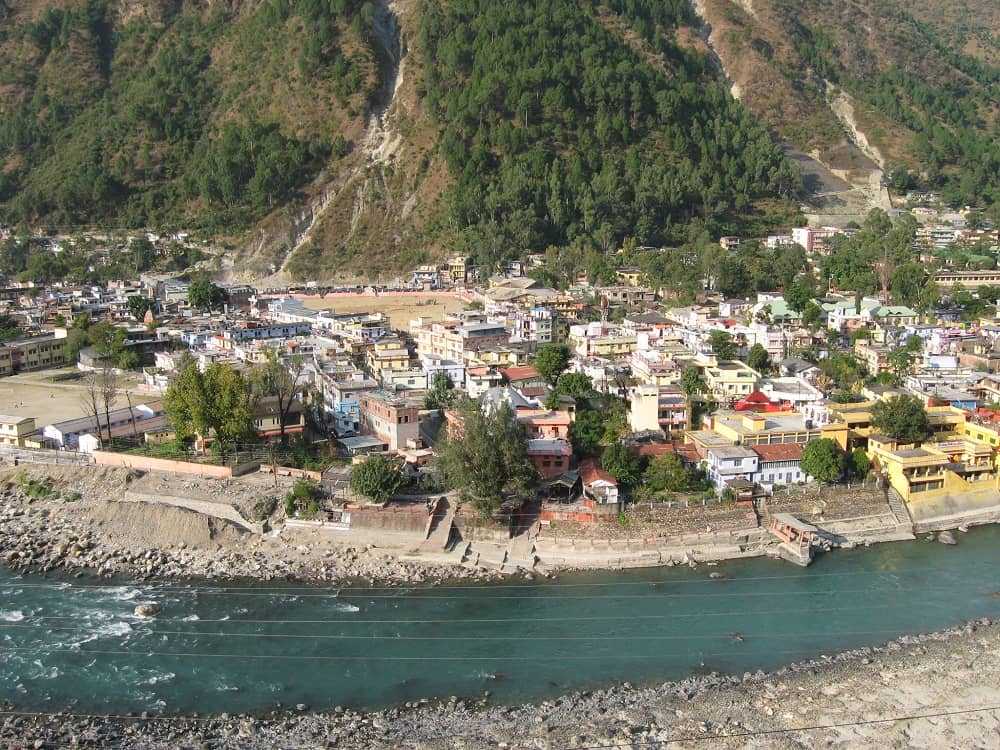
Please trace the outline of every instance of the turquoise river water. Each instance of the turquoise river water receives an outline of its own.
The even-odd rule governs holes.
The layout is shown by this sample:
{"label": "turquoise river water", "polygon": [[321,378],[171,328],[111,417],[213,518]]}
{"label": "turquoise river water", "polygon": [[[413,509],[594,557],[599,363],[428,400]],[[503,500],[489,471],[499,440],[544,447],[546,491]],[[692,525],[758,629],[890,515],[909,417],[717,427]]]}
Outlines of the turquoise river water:
{"label": "turquoise river water", "polygon": [[[374,708],[422,698],[490,692],[504,702],[540,699],[626,680],[637,683],[666,681],[705,671],[743,672],[958,624],[972,617],[1000,617],[1000,527],[992,526],[960,535],[958,547],[920,541],[827,553],[806,570],[767,558],[689,569],[648,569],[619,573],[564,575],[558,581],[399,589],[160,582],[140,583],[22,577],[0,568],[0,699],[27,710],[194,712],[241,712],[306,702],[315,709],[339,705]],[[162,614],[147,621],[132,615],[136,602],[159,602]],[[708,578],[713,570],[727,575],[726,581]]]}

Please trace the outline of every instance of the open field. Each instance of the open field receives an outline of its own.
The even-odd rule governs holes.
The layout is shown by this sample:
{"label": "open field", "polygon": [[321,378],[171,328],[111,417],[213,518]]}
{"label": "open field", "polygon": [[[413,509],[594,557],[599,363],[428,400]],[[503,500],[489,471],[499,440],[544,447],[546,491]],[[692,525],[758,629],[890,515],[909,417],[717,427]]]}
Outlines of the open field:
{"label": "open field", "polygon": [[[34,417],[39,428],[47,424],[83,416],[86,410],[81,402],[84,390],[82,378],[68,379],[80,373],[73,367],[67,367],[19,374],[0,379],[0,413],[25,417]],[[136,375],[124,379],[134,405],[158,399],[160,395],[141,390]],[[127,401],[123,393],[115,408],[127,407]]]}
{"label": "open field", "polygon": [[408,330],[410,320],[420,316],[441,320],[449,313],[467,308],[465,301],[450,293],[417,293],[397,294],[386,292],[378,296],[357,294],[329,295],[323,298],[304,298],[304,305],[311,309],[329,309],[344,313],[369,312],[384,312],[388,317],[392,327],[403,330]]}

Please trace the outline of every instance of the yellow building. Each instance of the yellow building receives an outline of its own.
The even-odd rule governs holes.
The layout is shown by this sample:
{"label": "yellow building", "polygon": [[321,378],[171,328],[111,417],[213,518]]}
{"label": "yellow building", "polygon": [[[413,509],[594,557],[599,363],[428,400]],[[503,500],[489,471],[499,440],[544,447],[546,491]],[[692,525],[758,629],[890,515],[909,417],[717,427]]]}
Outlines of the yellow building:
{"label": "yellow building", "polygon": [[743,445],[747,446],[789,443],[804,443],[823,437],[834,437],[824,433],[825,428],[816,425],[799,412],[776,412],[766,413],[721,411],[704,418],[704,429],[687,433],[687,439],[701,449],[716,445]]}
{"label": "yellow building", "polygon": [[384,370],[404,370],[409,368],[410,354],[403,341],[397,338],[386,338],[374,342],[373,347],[366,352],[368,369],[375,378],[379,378]]}
{"label": "yellow building", "polygon": [[618,280],[625,285],[631,287],[637,287],[641,286],[645,275],[639,268],[622,268],[615,271]]}
{"label": "yellow building", "polygon": [[722,360],[716,363],[705,365],[703,372],[704,378],[713,398],[723,403],[731,404],[748,396],[756,390],[759,380],[759,374],[742,361],[734,360]]}
{"label": "yellow building", "polygon": [[[879,401],[868,401],[864,402],[841,404],[829,404],[828,408],[831,421],[843,423],[847,430],[847,441],[843,448],[866,447],[868,438],[873,432],[871,425],[871,410]],[[968,413],[951,405],[927,407],[928,418],[937,439],[945,439],[949,436],[965,434]]]}
{"label": "yellow building", "polygon": [[0,415],[0,445],[27,447],[26,438],[36,431],[34,418],[9,415]]}
{"label": "yellow building", "polygon": [[925,443],[919,447],[906,446],[900,447],[896,441],[885,437],[872,435],[869,440],[869,452],[874,464],[892,486],[907,503],[937,500],[950,496],[963,497],[987,493],[996,494],[998,487],[994,450],[988,445],[964,439]]}

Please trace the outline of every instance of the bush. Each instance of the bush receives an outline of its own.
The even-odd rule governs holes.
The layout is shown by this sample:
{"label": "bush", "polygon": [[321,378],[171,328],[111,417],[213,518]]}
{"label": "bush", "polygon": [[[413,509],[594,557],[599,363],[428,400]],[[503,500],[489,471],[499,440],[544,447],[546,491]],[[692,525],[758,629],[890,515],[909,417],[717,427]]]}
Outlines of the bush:
{"label": "bush", "polygon": [[314,516],[319,512],[321,495],[319,486],[315,481],[307,479],[297,479],[292,489],[285,497],[284,504],[286,515],[291,516],[295,515]]}

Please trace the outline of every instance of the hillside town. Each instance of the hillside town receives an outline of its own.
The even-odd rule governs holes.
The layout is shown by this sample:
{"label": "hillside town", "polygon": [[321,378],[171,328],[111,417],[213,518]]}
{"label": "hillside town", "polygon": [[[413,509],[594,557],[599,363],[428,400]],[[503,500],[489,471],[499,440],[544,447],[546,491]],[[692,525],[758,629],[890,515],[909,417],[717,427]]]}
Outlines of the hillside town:
{"label": "hillside town", "polygon": [[543,541],[556,535],[652,542],[685,533],[702,533],[705,545],[728,533],[730,556],[759,553],[768,544],[793,563],[808,564],[815,550],[995,520],[1000,504],[1000,316],[996,304],[998,232],[980,223],[964,230],[952,215],[948,231],[932,224],[915,230],[911,263],[937,261],[913,293],[906,293],[888,251],[873,263],[867,289],[838,289],[829,260],[872,227],[803,229],[755,240],[724,236],[719,243],[723,267],[744,247],[793,248],[803,258],[787,286],[740,297],[726,295],[725,268],[704,276],[693,300],[654,284],[646,270],[620,263],[595,280],[580,272],[567,284],[555,278],[546,254],[530,255],[497,273],[486,273],[465,255],[417,267],[403,283],[334,288],[313,284],[273,290],[213,281],[210,273],[145,274],[88,285],[8,279],[0,290],[0,377],[51,370],[78,395],[81,413],[58,421],[8,400],[0,420],[0,457],[16,462],[73,456],[80,462],[223,477],[260,469],[299,477],[285,507],[288,521],[341,529],[366,525],[383,510],[408,511],[423,548],[477,564],[462,517],[494,526],[495,536],[530,540],[519,558],[507,547],[492,565],[502,570],[534,568]]}

